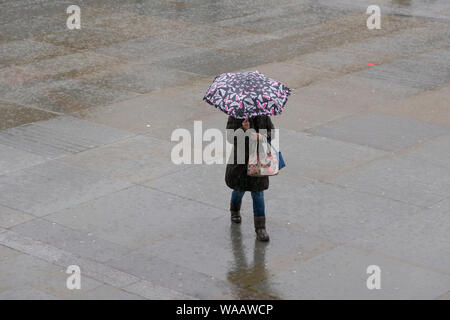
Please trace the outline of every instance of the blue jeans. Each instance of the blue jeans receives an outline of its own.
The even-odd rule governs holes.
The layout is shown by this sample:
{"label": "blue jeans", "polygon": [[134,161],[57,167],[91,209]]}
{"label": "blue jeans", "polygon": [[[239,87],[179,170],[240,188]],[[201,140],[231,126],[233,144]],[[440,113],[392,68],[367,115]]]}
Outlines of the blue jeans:
{"label": "blue jeans", "polygon": [[[254,216],[265,216],[264,191],[259,191],[261,192],[251,192],[251,194],[253,201],[253,208]],[[245,192],[242,192],[235,190],[232,191],[231,201],[233,204],[240,205]]]}

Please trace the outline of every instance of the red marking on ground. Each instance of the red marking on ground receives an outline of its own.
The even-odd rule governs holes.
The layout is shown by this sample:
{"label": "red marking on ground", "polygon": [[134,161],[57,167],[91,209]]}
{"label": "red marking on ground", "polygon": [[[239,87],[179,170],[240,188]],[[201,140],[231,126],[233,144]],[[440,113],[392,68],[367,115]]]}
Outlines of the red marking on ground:
{"label": "red marking on ground", "polygon": [[368,63],[369,66],[374,66],[374,64],[372,63]]}

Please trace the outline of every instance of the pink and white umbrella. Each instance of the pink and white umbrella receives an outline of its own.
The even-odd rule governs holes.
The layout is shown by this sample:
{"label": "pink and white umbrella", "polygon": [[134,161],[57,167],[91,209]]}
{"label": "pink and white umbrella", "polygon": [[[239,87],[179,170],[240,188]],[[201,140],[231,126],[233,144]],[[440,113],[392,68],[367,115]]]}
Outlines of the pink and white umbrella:
{"label": "pink and white umbrella", "polygon": [[281,113],[286,103],[291,92],[291,90],[280,82],[272,79],[257,71],[248,71],[250,72],[232,73],[224,73],[216,77],[203,98],[205,101],[229,115],[239,119],[243,119],[263,115],[273,116]]}

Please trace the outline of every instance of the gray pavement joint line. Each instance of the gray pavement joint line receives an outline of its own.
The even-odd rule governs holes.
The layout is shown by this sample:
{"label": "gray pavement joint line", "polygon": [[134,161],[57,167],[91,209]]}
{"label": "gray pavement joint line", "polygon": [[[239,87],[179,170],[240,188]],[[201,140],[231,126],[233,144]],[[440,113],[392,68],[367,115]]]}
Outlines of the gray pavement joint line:
{"label": "gray pavement joint line", "polygon": [[364,251],[370,253],[372,253],[404,263],[423,269],[446,275],[450,275],[450,270],[447,270],[430,266],[415,262],[408,259],[403,258],[382,252],[377,250],[364,248],[352,243],[345,243],[342,245],[349,247]]}
{"label": "gray pavement joint line", "polygon": [[[34,105],[25,105],[21,103],[14,101],[6,99],[3,96],[0,100],[0,104],[2,102],[13,104],[27,108],[35,109],[41,111],[48,113],[53,114],[57,116],[61,116],[65,114],[64,113],[53,111],[38,107]],[[30,123],[35,123],[41,121],[46,121],[44,120],[41,120],[32,122]],[[2,131],[4,130],[0,130],[0,132]],[[3,129],[6,130],[8,129]]]}
{"label": "gray pavement joint line", "polygon": [[228,211],[228,209],[226,209],[223,207],[218,207],[208,203],[191,198],[187,197],[171,192],[159,189],[158,188],[140,184],[137,184],[145,188],[148,188],[154,190],[171,195],[182,199],[198,203],[209,207],[214,208],[219,210]]}
{"label": "gray pavement joint line", "polygon": [[[129,181],[129,185],[124,187],[124,188],[107,193],[94,198],[83,201],[72,206],[66,207],[62,209],[56,211],[50,212],[44,215],[38,216],[35,217],[44,218],[45,218],[55,213],[60,212],[65,210],[74,208],[90,202],[93,201],[100,199],[100,198],[108,196],[119,192],[124,191],[128,189],[136,186],[137,185],[130,182]],[[27,213],[32,215],[35,216],[31,213]]]}
{"label": "gray pavement joint line", "polygon": [[[129,284],[137,282],[143,279],[125,272],[97,262],[84,258],[34,239],[23,236],[15,232],[8,230],[3,230],[0,227],[0,244],[19,252],[26,254],[60,267],[68,267],[60,260],[65,258],[66,260],[71,259],[74,261],[82,261],[90,266],[86,273],[86,268],[83,268],[84,272],[83,271],[84,276],[104,284],[112,286],[121,289],[121,286],[116,284],[124,281],[111,278],[111,274],[129,278],[122,286],[128,286]],[[110,274],[102,279],[96,277],[96,273],[99,276],[98,271],[89,270],[93,267],[97,269],[104,270]]]}

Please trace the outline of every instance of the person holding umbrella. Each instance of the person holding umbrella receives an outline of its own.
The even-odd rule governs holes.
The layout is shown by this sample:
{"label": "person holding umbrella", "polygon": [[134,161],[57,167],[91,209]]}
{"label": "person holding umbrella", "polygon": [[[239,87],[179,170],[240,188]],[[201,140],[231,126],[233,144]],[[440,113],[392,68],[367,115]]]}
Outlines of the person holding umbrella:
{"label": "person holding umbrella", "polygon": [[[227,186],[232,189],[230,205],[231,221],[240,224],[242,219],[240,212],[243,197],[246,191],[251,192],[253,203],[254,223],[257,241],[270,241],[266,228],[264,192],[269,186],[269,176],[254,176],[248,175],[249,151],[249,140],[245,137],[245,163],[239,163],[238,135],[231,133],[241,129],[243,133],[252,128],[250,138],[254,140],[265,138],[270,143],[274,126],[270,117],[281,113],[291,90],[279,82],[267,77],[258,71],[237,73],[225,73],[217,76],[203,98],[207,102],[229,115],[226,128],[231,130],[227,130],[227,140],[234,145],[233,161],[227,164],[225,175],[225,181]],[[264,138],[260,131],[265,133]]]}

